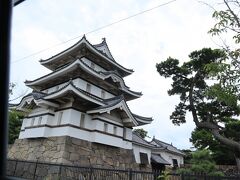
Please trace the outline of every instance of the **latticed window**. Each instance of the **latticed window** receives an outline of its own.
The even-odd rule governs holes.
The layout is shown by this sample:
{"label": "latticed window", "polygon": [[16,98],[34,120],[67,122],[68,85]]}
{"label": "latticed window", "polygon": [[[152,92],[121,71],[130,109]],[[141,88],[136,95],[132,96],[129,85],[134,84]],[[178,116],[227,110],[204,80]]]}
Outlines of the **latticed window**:
{"label": "latticed window", "polygon": [[90,67],[93,69],[95,69],[95,65],[92,61]]}
{"label": "latticed window", "polygon": [[107,132],[108,130],[108,124],[106,123],[104,123],[104,132]]}
{"label": "latticed window", "polygon": [[149,164],[148,157],[147,153],[144,153],[140,152],[140,164]]}
{"label": "latticed window", "polygon": [[42,121],[42,116],[40,116],[38,120],[38,125],[41,125]]}
{"label": "latticed window", "polygon": [[80,122],[80,127],[84,128],[85,126],[85,114],[83,113],[81,113]]}
{"label": "latticed window", "polygon": [[91,91],[91,84],[87,83],[86,90],[89,94]]}
{"label": "latticed window", "polygon": [[105,91],[103,90],[101,90],[101,98],[104,99],[105,97]]}
{"label": "latticed window", "polygon": [[35,118],[34,116],[31,120],[31,122],[30,126],[34,126]]}
{"label": "latticed window", "polygon": [[117,135],[117,127],[115,126],[114,125],[113,130],[114,135]]}

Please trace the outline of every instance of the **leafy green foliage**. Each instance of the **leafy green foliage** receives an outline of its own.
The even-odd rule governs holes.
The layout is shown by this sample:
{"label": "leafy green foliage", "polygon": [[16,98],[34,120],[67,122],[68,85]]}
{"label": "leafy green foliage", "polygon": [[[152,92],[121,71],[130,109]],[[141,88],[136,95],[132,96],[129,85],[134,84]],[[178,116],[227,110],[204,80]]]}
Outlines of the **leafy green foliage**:
{"label": "leafy green foliage", "polygon": [[[229,103],[236,103],[237,97],[234,97],[233,94],[237,94],[239,91],[239,82],[240,76],[239,69],[240,65],[239,60],[240,50],[237,45],[237,48],[231,47],[224,43],[223,44],[223,49],[226,53],[229,60],[229,64],[220,63],[215,65],[211,64],[208,67],[213,76],[217,77],[219,81],[219,86],[222,90],[222,92],[218,91],[218,89],[213,89],[213,92],[216,97]],[[214,27],[208,32],[214,36],[219,36],[225,34],[225,33],[232,36],[232,38],[228,38],[228,41],[234,40],[235,44],[240,44],[240,20],[238,16],[240,7],[240,2],[237,0],[223,0],[223,4],[225,5],[226,10],[217,10],[213,13],[213,17],[217,22]],[[220,70],[216,73],[215,70]]]}
{"label": "leafy green foliage", "polygon": [[180,150],[185,153],[184,160],[184,164],[190,164],[191,163],[192,155],[192,151],[189,149],[182,149],[184,150]]}
{"label": "leafy green foliage", "polygon": [[196,128],[192,133],[190,141],[194,144],[195,147],[201,150],[202,149],[207,149],[211,151],[211,154],[213,159],[217,164],[222,165],[234,165],[235,163],[234,151],[232,149],[227,146],[223,145],[216,140],[215,139],[209,130]]}
{"label": "leafy green foliage", "polygon": [[240,41],[240,20],[238,16],[238,9],[240,8],[240,4],[239,1],[235,0],[224,0],[224,3],[226,7],[226,9],[224,10],[215,11],[212,16],[217,22],[214,26],[209,32],[210,33],[213,35],[218,35],[231,31],[235,33],[233,36],[235,43],[239,43]]}
{"label": "leafy green foliage", "polygon": [[148,132],[143,129],[144,128],[140,128],[138,129],[134,129],[133,131],[137,133],[143,138],[147,137]]}
{"label": "leafy green foliage", "polygon": [[9,114],[9,131],[8,136],[9,134],[8,142],[9,144],[13,144],[15,140],[16,139],[17,139],[19,135],[22,122],[23,114],[20,112],[14,111],[10,111]]}
{"label": "leafy green foliage", "polygon": [[183,169],[178,170],[178,173],[199,173],[209,175],[214,175],[223,176],[224,174],[216,170],[215,164],[211,156],[210,151],[206,150],[200,150],[193,153],[192,154],[192,158],[191,162],[192,166],[190,168],[186,169],[183,168]]}
{"label": "leafy green foliage", "polygon": [[170,172],[166,170],[164,171],[163,172],[160,176],[157,177],[157,180],[170,180]]}

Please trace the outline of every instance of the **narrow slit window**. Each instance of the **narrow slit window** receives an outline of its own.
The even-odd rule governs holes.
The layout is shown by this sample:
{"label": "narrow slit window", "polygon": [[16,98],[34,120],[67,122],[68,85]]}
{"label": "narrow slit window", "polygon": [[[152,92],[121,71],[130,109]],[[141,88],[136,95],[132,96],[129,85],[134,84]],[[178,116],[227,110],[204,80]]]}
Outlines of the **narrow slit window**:
{"label": "narrow slit window", "polygon": [[40,116],[38,120],[38,125],[41,125],[42,121],[42,116]]}
{"label": "narrow slit window", "polygon": [[104,132],[107,132],[108,130],[108,124],[106,123],[104,123]]}
{"label": "narrow slit window", "polygon": [[89,94],[91,91],[91,84],[87,83],[86,90]]}
{"label": "narrow slit window", "polygon": [[105,91],[103,89],[101,92],[101,98],[104,99],[105,97]]}
{"label": "narrow slit window", "polygon": [[62,120],[63,112],[59,112],[57,125],[60,125]]}
{"label": "narrow slit window", "polygon": [[83,113],[81,113],[80,122],[80,127],[84,128],[85,126],[85,114]]}

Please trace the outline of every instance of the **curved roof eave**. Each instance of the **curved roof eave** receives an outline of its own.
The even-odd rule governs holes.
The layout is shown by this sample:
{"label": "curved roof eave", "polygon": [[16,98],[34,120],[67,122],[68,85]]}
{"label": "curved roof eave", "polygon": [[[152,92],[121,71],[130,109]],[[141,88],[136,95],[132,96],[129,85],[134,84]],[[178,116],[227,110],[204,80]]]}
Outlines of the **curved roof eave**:
{"label": "curved roof eave", "polygon": [[32,94],[34,93],[31,93],[29,94],[22,98],[22,99],[19,104],[18,103],[15,107],[15,109],[20,110],[24,110],[23,107],[26,104],[31,104],[33,101],[37,106],[41,106],[45,104],[46,106],[46,104],[51,106],[54,107],[59,107],[59,105],[55,103],[51,102],[48,101],[43,99],[42,97],[38,98],[37,98]]}
{"label": "curved roof eave", "polygon": [[20,102],[13,107],[14,108],[18,110],[19,110],[23,107],[21,106],[24,106],[25,103],[30,104],[34,98],[33,97],[32,93],[30,93],[28,94],[22,98]]}
{"label": "curved roof eave", "polygon": [[131,119],[132,119],[134,125],[137,126],[138,124],[138,123],[135,118],[132,114],[128,106],[122,96],[119,100],[120,101],[117,101],[111,105],[109,105],[105,107],[99,108],[87,111],[87,113],[101,113],[110,111],[117,108],[123,108],[123,109],[129,117]]}
{"label": "curved roof eave", "polygon": [[153,118],[151,117],[145,117],[134,114],[133,115],[136,119],[140,125],[150,124],[153,120]]}
{"label": "curved roof eave", "polygon": [[141,92],[137,92],[130,90],[129,89],[122,78],[113,73],[108,73],[110,74],[98,72],[94,70],[87,65],[82,61],[85,57],[82,57],[80,61],[79,58],[68,65],[61,68],[46,75],[32,81],[25,81],[25,84],[28,86],[33,86],[43,82],[52,78],[57,77],[61,74],[65,74],[67,70],[68,71],[69,71],[78,65],[84,70],[85,70],[89,73],[103,80],[108,78],[112,78],[114,82],[115,81],[119,82],[121,87],[121,90],[138,98],[142,96],[142,94]]}
{"label": "curved roof eave", "polygon": [[68,84],[67,85],[52,93],[45,96],[44,99],[46,100],[50,99],[54,99],[58,97],[60,97],[65,93],[71,91],[75,93],[75,94],[79,96],[96,104],[100,105],[104,105],[103,101],[102,103],[100,99],[100,98],[94,96],[86,92],[83,93],[83,90],[81,90],[74,85],[71,80],[70,80]]}
{"label": "curved roof eave", "polygon": [[79,47],[81,44],[85,44],[98,55],[106,60],[110,63],[114,65],[122,70],[129,75],[134,72],[132,69],[128,69],[122,66],[115,61],[114,61],[105,55],[100,52],[86,39],[85,34],[79,41],[67,49],[49,58],[45,60],[40,60],[41,65],[46,65],[48,63],[52,61],[54,61],[64,55],[64,53],[67,53],[72,51]]}
{"label": "curved roof eave", "polygon": [[78,59],[74,61],[67,66],[64,67],[50,73],[46,75],[32,81],[25,81],[25,83],[27,86],[36,85],[38,83],[40,83],[44,81],[48,80],[48,78],[54,77],[52,78],[59,76],[59,74],[63,73],[67,73],[65,72],[72,69],[71,68],[75,67],[74,66],[78,65],[82,68],[88,72],[89,72],[94,75],[99,77],[100,78],[102,77],[96,72],[91,70],[88,66],[84,64],[81,60]]}
{"label": "curved roof eave", "polygon": [[122,89],[123,91],[136,97],[137,97],[137,98],[142,96],[142,92],[137,92],[130,90],[128,86],[127,86],[122,78],[123,77],[121,77],[117,75],[113,72],[106,73],[102,72],[100,73],[105,75],[104,79],[110,78],[114,81],[112,82],[119,82],[121,87],[121,91]]}
{"label": "curved roof eave", "polygon": [[101,43],[92,45],[97,48],[96,49],[99,47],[106,47],[108,52],[109,52],[109,55],[111,59],[115,61],[115,59],[114,59],[110,50],[107,44],[106,39],[107,38],[103,38]]}

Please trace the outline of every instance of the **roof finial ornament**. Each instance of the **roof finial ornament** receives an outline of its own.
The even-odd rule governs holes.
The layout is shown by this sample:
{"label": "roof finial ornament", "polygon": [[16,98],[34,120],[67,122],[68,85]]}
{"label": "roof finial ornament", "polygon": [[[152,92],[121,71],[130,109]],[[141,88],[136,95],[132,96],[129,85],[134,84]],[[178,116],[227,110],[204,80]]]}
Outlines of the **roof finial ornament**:
{"label": "roof finial ornament", "polygon": [[155,134],[153,137],[153,140],[155,140]]}
{"label": "roof finial ornament", "polygon": [[101,41],[106,42],[106,38],[105,37],[101,39],[103,40]]}
{"label": "roof finial ornament", "polygon": [[83,33],[83,38],[86,39],[85,33],[84,35]]}

